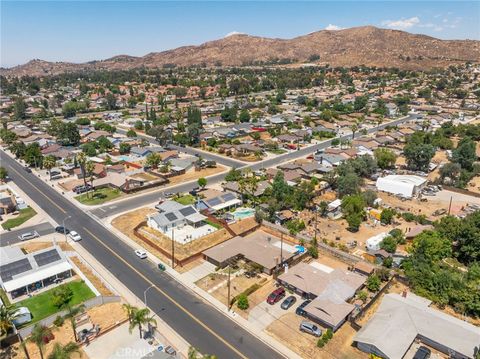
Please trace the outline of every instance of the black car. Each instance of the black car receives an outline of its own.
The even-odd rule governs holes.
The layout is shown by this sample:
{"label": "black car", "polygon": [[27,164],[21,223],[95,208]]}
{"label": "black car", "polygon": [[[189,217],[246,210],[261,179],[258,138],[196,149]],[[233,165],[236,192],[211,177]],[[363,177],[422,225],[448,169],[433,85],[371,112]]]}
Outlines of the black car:
{"label": "black car", "polygon": [[24,170],[29,173],[32,173],[32,170],[28,167],[24,167]]}
{"label": "black car", "polygon": [[57,226],[55,229],[56,232],[58,233],[65,234],[69,234],[70,232],[71,231],[67,228],[62,226]]}
{"label": "black car", "polygon": [[306,300],[298,307],[297,308],[295,312],[297,315],[306,316],[307,313],[306,312],[304,309],[311,301],[312,300]]}
{"label": "black car", "polygon": [[431,350],[428,348],[424,346],[420,346],[414,356],[413,359],[426,359],[430,358],[431,354]]}

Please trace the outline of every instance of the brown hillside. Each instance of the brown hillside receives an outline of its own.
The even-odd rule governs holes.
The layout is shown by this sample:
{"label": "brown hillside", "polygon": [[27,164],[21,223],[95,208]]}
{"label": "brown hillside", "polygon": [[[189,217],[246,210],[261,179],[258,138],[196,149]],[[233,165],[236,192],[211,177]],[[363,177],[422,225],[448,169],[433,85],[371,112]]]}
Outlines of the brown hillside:
{"label": "brown hillside", "polygon": [[205,43],[198,46],[187,46],[161,52],[151,53],[141,57],[121,55],[105,60],[79,64],[34,60],[23,65],[1,70],[2,74],[13,76],[32,75],[42,76],[80,70],[105,69],[109,70],[134,68],[143,66],[154,67],[170,64],[185,66],[198,65],[204,63],[211,66],[220,63],[224,66],[240,66],[257,62],[270,62],[274,59],[294,59],[299,62],[306,62],[311,55],[320,55],[319,63],[334,66],[345,66],[364,65],[384,67],[397,67],[407,69],[426,69],[434,67],[443,67],[468,61],[480,63],[480,41],[466,40],[441,40],[423,35],[411,34],[406,32],[366,26],[336,31],[323,30],[291,39],[274,39],[244,35],[235,35]]}

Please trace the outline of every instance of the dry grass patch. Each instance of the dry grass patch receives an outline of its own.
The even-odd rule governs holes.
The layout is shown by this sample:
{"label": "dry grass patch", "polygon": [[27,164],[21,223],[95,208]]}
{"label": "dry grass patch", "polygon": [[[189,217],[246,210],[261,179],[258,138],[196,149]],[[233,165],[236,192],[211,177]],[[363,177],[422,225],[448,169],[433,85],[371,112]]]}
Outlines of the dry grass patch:
{"label": "dry grass patch", "polygon": [[[30,242],[32,241],[22,244],[21,248],[27,253],[31,253],[37,251],[52,247],[54,245],[53,242]],[[68,243],[64,242],[57,242],[57,245],[64,251],[74,251],[74,249]]]}
{"label": "dry grass patch", "polygon": [[258,223],[256,222],[254,217],[249,217],[251,218],[247,218],[240,220],[233,224],[229,226],[233,231],[236,235],[238,235],[246,232],[252,229],[257,226],[258,226]]}
{"label": "dry grass patch", "polygon": [[77,257],[72,257],[70,258],[80,270],[89,280],[100,293],[102,295],[106,296],[110,296],[115,295],[104,285],[103,281],[94,274],[89,267],[88,267]]}
{"label": "dry grass patch", "polygon": [[178,176],[170,177],[168,185],[169,186],[190,181],[199,179],[199,178],[211,176],[222,172],[227,170],[227,167],[217,164],[217,167],[213,168],[206,168],[199,170],[201,171],[190,170],[183,174]]}

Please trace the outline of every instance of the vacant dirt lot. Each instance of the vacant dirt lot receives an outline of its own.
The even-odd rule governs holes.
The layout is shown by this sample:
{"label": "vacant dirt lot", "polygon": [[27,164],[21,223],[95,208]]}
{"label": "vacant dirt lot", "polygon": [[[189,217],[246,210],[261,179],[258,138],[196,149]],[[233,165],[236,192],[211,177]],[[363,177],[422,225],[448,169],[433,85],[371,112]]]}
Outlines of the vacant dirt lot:
{"label": "vacant dirt lot", "polygon": [[[37,251],[48,248],[53,246],[53,242],[27,242],[23,244],[22,244],[21,248],[26,252],[29,253]],[[67,243],[63,242],[59,242],[58,245],[63,251],[74,251],[74,249]]]}
{"label": "vacant dirt lot", "polygon": [[254,216],[249,218],[243,219],[238,221],[230,226],[230,227],[233,231],[235,233],[238,235],[244,233],[249,230],[253,229],[253,228],[259,224],[256,222]]}
{"label": "vacant dirt lot", "polygon": [[300,332],[298,328],[304,318],[293,313],[287,313],[267,327],[266,332],[284,344],[304,358],[317,358],[354,359],[367,358],[366,354],[361,352],[355,348],[351,346],[352,341],[355,331],[347,323],[338,331],[334,335],[327,345],[320,349],[316,345],[318,338],[305,333]]}
{"label": "vacant dirt lot", "polygon": [[211,176],[222,172],[227,170],[227,167],[218,164],[216,168],[206,168],[199,171],[191,170],[188,171],[184,174],[177,176],[169,178],[169,182],[168,186],[169,186],[190,181],[199,179],[199,178]]}

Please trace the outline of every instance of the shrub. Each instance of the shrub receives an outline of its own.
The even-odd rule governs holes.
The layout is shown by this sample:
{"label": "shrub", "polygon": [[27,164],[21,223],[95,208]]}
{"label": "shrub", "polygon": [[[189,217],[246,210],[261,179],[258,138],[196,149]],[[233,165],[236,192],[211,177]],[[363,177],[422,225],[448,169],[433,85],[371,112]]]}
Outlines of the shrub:
{"label": "shrub", "polygon": [[321,348],[324,347],[325,343],[326,344],[323,338],[324,337],[322,337],[318,339],[317,343],[317,347]]}
{"label": "shrub", "polygon": [[57,316],[53,323],[56,327],[59,327],[63,326],[64,322],[64,318],[61,316]]}
{"label": "shrub", "polygon": [[366,285],[369,291],[370,290],[372,292],[376,292],[380,289],[381,281],[379,277],[375,274],[374,274],[369,277],[368,277]]}
{"label": "shrub", "polygon": [[362,290],[363,291],[359,291],[357,295],[360,300],[365,303],[368,297],[368,296],[367,292],[366,292]]}
{"label": "shrub", "polygon": [[318,258],[318,248],[316,246],[312,245],[310,247],[309,245],[308,251],[309,255],[313,258]]}
{"label": "shrub", "polygon": [[71,288],[67,285],[62,285],[52,290],[53,294],[52,301],[55,306],[59,308],[60,308],[67,304],[73,297],[73,292]]}
{"label": "shrub", "polygon": [[331,329],[327,329],[323,336],[328,340],[332,339],[333,335],[333,331]]}
{"label": "shrub", "polygon": [[249,308],[249,304],[247,295],[243,293],[239,295],[237,301],[237,307],[242,310],[245,310]]}
{"label": "shrub", "polygon": [[380,219],[381,223],[386,225],[392,223],[395,213],[396,212],[392,209],[386,208],[381,213]]}

